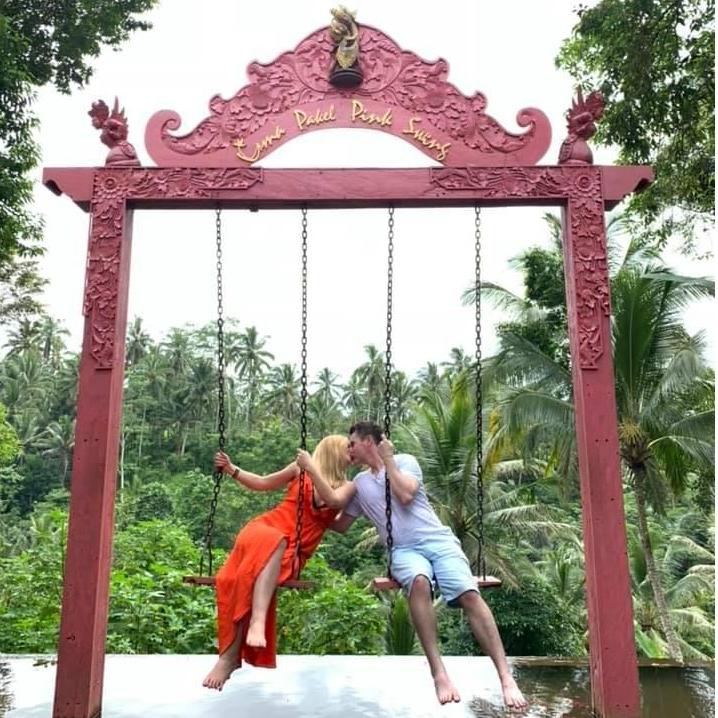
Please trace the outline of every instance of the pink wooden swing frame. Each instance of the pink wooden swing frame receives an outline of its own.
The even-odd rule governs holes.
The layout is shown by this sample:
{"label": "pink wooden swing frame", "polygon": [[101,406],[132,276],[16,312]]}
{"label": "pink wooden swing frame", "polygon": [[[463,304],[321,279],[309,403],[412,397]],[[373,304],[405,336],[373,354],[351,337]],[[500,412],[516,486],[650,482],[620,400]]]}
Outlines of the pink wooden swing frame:
{"label": "pink wooden swing frame", "polygon": [[[583,520],[592,694],[595,711],[602,716],[636,717],[641,713],[619,458],[610,333],[610,305],[604,212],[653,179],[648,167],[594,166],[586,142],[602,109],[595,96],[578,99],[569,113],[569,131],[557,165],[535,165],[550,145],[551,129],[543,112],[530,108],[516,115],[524,134],[510,134],[485,112],[486,98],[479,93],[466,97],[447,81],[448,65],[442,60],[430,63],[405,50],[375,28],[360,27],[362,85],[352,90],[334,88],[328,81],[333,46],[324,27],[266,66],[255,62],[248,67],[249,83],[229,100],[212,97],[209,117],[185,136],[174,136],[180,120],[174,112],[160,111],[146,124],[146,147],[158,166],[141,166],[126,136],[124,113],[117,108],[93,115],[110,152],[104,167],[45,168],[43,182],[56,193],[65,193],[90,215],[84,306],[85,324],[80,370],[70,516],[53,718],[91,718],[101,714],[119,431],[121,413],[133,212],[137,209],[247,209],[405,207],[515,206],[534,205],[561,207],[570,344]],[[360,127],[387,132],[416,146],[439,165],[417,169],[265,169],[255,163],[292,137],[330,127]]]}

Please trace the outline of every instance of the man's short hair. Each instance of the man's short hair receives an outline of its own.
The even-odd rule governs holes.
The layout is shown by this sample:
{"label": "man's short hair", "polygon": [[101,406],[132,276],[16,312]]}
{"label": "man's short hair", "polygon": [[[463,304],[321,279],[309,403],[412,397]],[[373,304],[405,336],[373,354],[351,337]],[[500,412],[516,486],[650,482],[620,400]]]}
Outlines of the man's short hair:
{"label": "man's short hair", "polygon": [[352,425],[349,430],[349,435],[356,434],[362,439],[370,436],[374,441],[377,444],[381,443],[383,431],[379,425],[374,422],[368,421],[359,421]]}

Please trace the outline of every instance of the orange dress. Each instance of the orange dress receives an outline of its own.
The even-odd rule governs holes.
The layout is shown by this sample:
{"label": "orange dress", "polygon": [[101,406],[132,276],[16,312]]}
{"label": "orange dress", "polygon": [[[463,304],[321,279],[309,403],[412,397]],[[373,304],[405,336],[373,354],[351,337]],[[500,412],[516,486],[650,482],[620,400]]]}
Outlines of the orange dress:
{"label": "orange dress", "polygon": [[[293,479],[290,483],[284,498],[275,508],[249,521],[238,534],[232,551],[216,576],[216,593],[218,620],[219,654],[224,653],[235,640],[239,622],[250,617],[254,582],[282,540],[286,539],[288,543],[283,555],[278,579],[279,583],[292,578],[292,567],[295,551],[297,501],[299,492],[299,479]],[[318,545],[326,529],[334,520],[339,512],[335,509],[326,507],[316,507],[313,500],[313,484],[307,475],[304,482],[304,508],[302,524],[300,566],[303,567]],[[276,591],[268,609],[266,624],[266,648],[247,647],[243,636],[238,655],[238,666],[244,660],[255,666],[276,668]]]}

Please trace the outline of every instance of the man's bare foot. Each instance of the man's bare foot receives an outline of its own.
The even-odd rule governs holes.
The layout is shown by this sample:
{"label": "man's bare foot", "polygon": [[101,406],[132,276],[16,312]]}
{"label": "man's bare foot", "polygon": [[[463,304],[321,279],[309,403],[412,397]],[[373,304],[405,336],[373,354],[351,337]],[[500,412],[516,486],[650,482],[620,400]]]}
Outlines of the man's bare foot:
{"label": "man's bare foot", "polygon": [[460,695],[446,673],[439,673],[434,678],[435,687],[437,698],[442,705],[451,702],[460,702]]}
{"label": "man's bare foot", "polygon": [[220,657],[214,666],[204,680],[202,686],[221,691],[225,682],[228,680],[236,665],[233,661]]}
{"label": "man's bare foot", "polygon": [[267,646],[266,642],[265,627],[263,623],[252,621],[250,623],[246,638],[246,643],[248,646],[261,648]]}
{"label": "man's bare foot", "polygon": [[521,709],[526,707],[528,703],[515,681],[512,675],[507,675],[501,679],[502,692],[505,705],[509,708],[516,708]]}

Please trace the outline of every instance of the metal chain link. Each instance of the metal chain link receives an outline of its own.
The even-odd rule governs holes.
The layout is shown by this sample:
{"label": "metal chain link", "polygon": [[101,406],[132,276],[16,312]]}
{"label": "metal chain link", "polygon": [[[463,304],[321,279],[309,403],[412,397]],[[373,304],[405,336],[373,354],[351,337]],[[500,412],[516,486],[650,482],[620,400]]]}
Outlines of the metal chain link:
{"label": "metal chain link", "polygon": [[[307,401],[308,393],[307,360],[307,262],[307,209],[305,205],[302,209],[302,265],[301,298],[301,383],[300,406],[300,447],[306,451],[307,439]],[[297,504],[295,546],[293,573],[296,579],[300,578],[301,566],[301,537],[304,511],[305,491],[305,470],[300,470]]]}
{"label": "metal chain link", "polygon": [[[219,450],[224,452],[226,447],[225,424],[225,373],[223,296],[222,273],[222,237],[221,208],[217,207],[215,211],[216,251],[217,320],[217,386],[218,408],[218,442]],[[215,516],[221,487],[223,472],[215,469],[214,478],[214,483],[207,528],[204,541],[206,553],[208,557],[208,572],[212,576],[213,562],[212,547]],[[200,575],[203,575],[204,563],[204,552],[200,559]]]}
{"label": "metal chain link", "polygon": [[[390,440],[391,428],[392,372],[392,331],[393,309],[393,261],[394,239],[394,207],[390,205],[388,209],[388,251],[387,274],[387,309],[386,332],[385,371],[384,402],[384,436]],[[389,478],[385,475],[385,505],[387,540],[387,576],[391,579],[392,553],[393,547],[391,489]]]}
{"label": "metal chain link", "polygon": [[483,453],[482,380],[481,313],[481,209],[477,203],[474,207],[475,213],[475,330],[476,392],[475,396],[476,418],[476,449],[477,471],[477,507],[478,541],[477,570],[480,576],[485,577],[486,571],[484,548],[484,498],[483,475]]}

